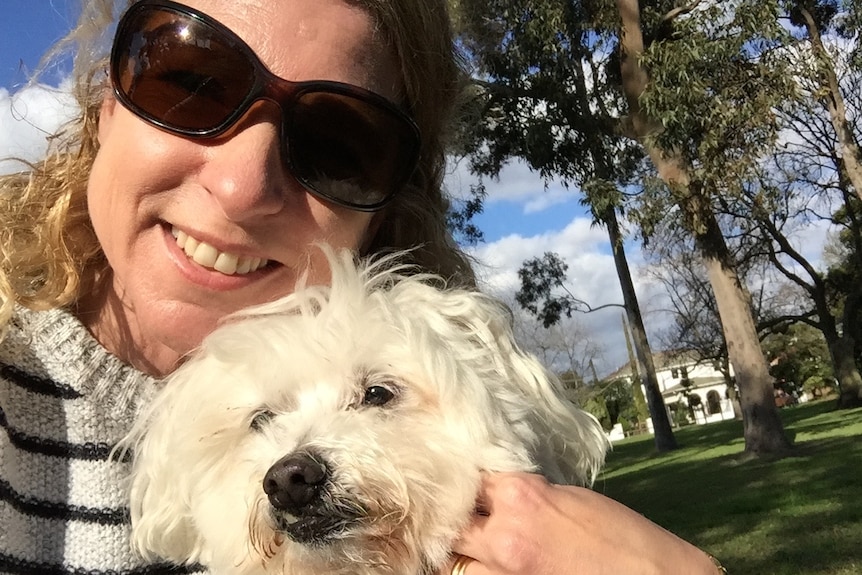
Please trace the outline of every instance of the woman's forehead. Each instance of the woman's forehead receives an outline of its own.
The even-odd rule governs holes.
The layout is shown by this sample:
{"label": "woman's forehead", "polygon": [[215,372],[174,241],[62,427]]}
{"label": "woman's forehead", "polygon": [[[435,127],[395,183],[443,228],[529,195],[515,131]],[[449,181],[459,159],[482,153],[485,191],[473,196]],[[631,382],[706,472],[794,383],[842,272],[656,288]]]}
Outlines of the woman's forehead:
{"label": "woman's forehead", "polygon": [[362,86],[393,98],[401,83],[395,54],[370,13],[353,2],[338,0],[183,0],[187,5],[200,10],[219,21],[243,39],[274,74],[289,80],[327,79]]}

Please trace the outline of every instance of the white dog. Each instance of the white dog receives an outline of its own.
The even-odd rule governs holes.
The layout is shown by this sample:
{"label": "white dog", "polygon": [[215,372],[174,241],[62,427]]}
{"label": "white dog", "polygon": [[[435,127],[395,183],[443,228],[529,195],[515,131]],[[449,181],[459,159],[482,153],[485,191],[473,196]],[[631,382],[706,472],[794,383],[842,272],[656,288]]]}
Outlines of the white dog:
{"label": "white dog", "polygon": [[201,350],[170,378],[128,440],[136,455],[130,491],[134,546],[146,557],[159,556],[180,563],[202,563],[216,573],[373,574],[413,575],[433,572],[447,561],[452,543],[473,513],[482,471],[540,471],[556,482],[590,484],[603,462],[608,441],[595,419],[559,397],[555,378],[514,343],[508,312],[500,303],[473,291],[433,288],[434,278],[402,276],[390,259],[358,268],[349,254],[330,255],[331,287],[306,287],[283,299],[245,311],[223,325],[204,341]]}

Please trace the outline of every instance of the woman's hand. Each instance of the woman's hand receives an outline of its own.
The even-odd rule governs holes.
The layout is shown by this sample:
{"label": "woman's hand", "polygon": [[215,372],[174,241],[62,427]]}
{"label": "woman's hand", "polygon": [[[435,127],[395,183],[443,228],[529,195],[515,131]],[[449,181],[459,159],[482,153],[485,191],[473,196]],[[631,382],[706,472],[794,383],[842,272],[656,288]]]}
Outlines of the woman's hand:
{"label": "woman's hand", "polygon": [[[520,473],[486,475],[478,506],[480,511],[454,547],[454,552],[474,559],[462,573],[466,575],[665,575],[718,575],[718,569],[705,553],[616,501],[586,488],[552,485],[539,475]],[[451,574],[451,564],[441,574]]]}

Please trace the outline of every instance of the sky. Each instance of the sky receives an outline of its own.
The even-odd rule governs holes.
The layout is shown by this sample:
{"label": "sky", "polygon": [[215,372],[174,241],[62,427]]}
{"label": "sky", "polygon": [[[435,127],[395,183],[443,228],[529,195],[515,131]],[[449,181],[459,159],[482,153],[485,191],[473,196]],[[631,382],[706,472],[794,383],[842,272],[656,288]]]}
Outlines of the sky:
{"label": "sky", "polygon": [[[605,230],[592,225],[590,217],[579,203],[579,194],[556,183],[547,186],[523,165],[513,164],[504,169],[497,181],[486,181],[487,198],[484,212],[474,221],[484,233],[484,242],[468,249],[477,259],[477,269],[483,288],[511,303],[518,286],[517,271],[523,261],[553,251],[562,256],[569,266],[569,290],[592,306],[623,302]],[[0,27],[0,157],[16,155],[36,160],[45,149],[45,137],[75,110],[69,95],[57,87],[63,85],[64,70],[52,70],[44,77],[48,85],[27,86],[28,74],[36,69],[43,53],[73,25],[77,0],[0,0],[5,8]],[[600,351],[595,363],[600,375],[610,373],[627,361],[619,307],[576,317],[577,333],[585,334]],[[667,306],[662,290],[647,278],[639,246],[631,241],[626,247],[653,348],[660,348],[658,335],[667,327],[668,317],[659,311]],[[451,164],[446,183],[448,191],[456,196],[465,193],[474,181],[464,162]]]}

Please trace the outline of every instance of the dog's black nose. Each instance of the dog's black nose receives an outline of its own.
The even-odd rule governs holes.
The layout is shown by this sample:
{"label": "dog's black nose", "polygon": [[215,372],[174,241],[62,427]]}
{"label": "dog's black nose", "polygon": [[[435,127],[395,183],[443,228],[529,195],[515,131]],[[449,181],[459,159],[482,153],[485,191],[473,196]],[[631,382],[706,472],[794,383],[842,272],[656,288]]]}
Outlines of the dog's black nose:
{"label": "dog's black nose", "polygon": [[263,481],[263,488],[274,508],[299,516],[303,509],[317,500],[322,488],[329,476],[329,471],[322,458],[308,452],[301,452],[287,455],[277,462],[267,471]]}

